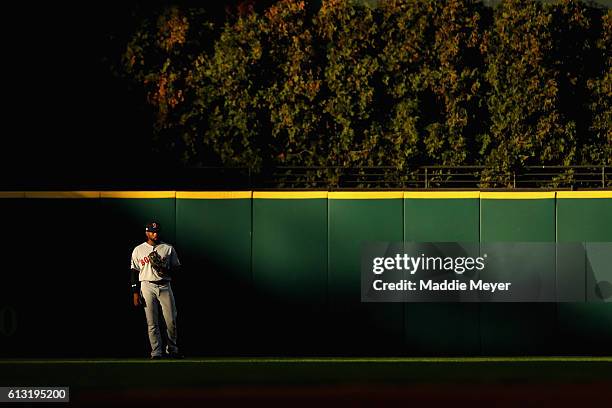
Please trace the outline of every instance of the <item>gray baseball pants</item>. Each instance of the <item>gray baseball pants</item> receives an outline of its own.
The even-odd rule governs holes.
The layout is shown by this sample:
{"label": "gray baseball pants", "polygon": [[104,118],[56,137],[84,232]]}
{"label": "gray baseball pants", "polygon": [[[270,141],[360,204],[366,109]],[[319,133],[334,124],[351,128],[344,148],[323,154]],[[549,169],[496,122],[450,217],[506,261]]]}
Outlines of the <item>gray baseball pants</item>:
{"label": "gray baseball pants", "polygon": [[178,353],[176,322],[177,312],[174,298],[170,283],[158,284],[147,281],[141,281],[141,294],[144,300],[144,308],[148,329],[148,334],[151,347],[151,356],[162,356],[162,339],[160,334],[158,310],[160,305],[167,330],[167,335],[168,343],[166,346],[166,353]]}

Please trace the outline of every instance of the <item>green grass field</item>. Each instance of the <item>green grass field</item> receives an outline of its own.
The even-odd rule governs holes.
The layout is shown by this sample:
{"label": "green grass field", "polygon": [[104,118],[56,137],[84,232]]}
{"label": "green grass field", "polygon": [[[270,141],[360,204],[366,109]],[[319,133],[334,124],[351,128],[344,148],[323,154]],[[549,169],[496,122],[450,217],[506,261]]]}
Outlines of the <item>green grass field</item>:
{"label": "green grass field", "polygon": [[609,404],[612,399],[612,357],[485,357],[481,358],[203,358],[151,361],[143,359],[0,359],[0,386],[71,386],[71,406],[149,406],[164,403],[195,407],[205,402],[214,405],[242,405],[246,403],[290,403],[295,406],[306,406],[345,403],[355,406],[386,402],[390,404],[406,400],[437,405],[462,402],[473,404],[496,401],[495,406],[529,406],[529,401],[566,406],[587,403]]}

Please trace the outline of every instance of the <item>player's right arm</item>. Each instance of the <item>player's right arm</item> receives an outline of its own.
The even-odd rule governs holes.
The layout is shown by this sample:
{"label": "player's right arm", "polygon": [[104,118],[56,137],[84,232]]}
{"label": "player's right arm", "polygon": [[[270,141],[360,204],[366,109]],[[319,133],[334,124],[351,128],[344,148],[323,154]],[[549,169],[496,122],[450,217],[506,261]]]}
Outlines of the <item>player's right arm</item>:
{"label": "player's right arm", "polygon": [[138,278],[139,272],[139,271],[132,269],[131,269],[130,273],[131,277],[130,282],[131,287],[131,291],[133,295],[133,303],[136,308],[140,305],[140,296],[139,294],[140,290],[140,286]]}
{"label": "player's right arm", "polygon": [[139,276],[140,270],[138,260],[136,254],[136,250],[134,249],[131,260],[130,279],[130,283],[133,300],[133,304],[136,308],[141,304],[140,297],[140,287]]}

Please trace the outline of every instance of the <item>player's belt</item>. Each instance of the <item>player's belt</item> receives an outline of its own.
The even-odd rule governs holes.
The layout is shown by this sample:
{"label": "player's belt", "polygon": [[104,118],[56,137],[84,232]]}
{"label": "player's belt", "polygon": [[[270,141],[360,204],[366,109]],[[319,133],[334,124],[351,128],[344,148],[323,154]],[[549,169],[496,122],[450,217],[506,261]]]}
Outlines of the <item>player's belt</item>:
{"label": "player's belt", "polygon": [[164,285],[168,283],[170,281],[168,280],[158,280],[156,281],[150,281],[148,282],[154,284],[159,285]]}

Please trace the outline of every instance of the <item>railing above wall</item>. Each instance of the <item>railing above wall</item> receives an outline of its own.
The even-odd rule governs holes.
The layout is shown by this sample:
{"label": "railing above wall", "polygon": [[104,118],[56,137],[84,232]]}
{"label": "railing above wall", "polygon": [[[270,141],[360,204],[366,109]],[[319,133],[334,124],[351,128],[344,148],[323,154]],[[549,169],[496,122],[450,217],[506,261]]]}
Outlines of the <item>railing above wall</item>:
{"label": "railing above wall", "polygon": [[302,188],[349,189],[369,188],[380,189],[470,189],[479,188],[528,189],[554,188],[571,189],[605,188],[612,186],[612,166],[529,166],[517,171],[501,173],[484,166],[423,166],[417,168],[402,170],[392,167],[277,167],[266,173],[253,175],[251,181],[254,187],[262,188]]}
{"label": "railing above wall", "polygon": [[302,189],[340,190],[351,189],[471,189],[565,189],[570,190],[612,188],[612,166],[594,166],[528,166],[516,171],[502,172],[482,166],[424,166],[400,170],[394,167],[275,167],[256,172],[247,167],[207,167],[176,169],[156,168],[150,171],[145,168],[133,169],[115,169],[103,174],[90,175],[79,172],[64,174],[49,172],[36,175],[24,181],[16,182],[7,174],[0,181],[0,190],[175,190]]}

